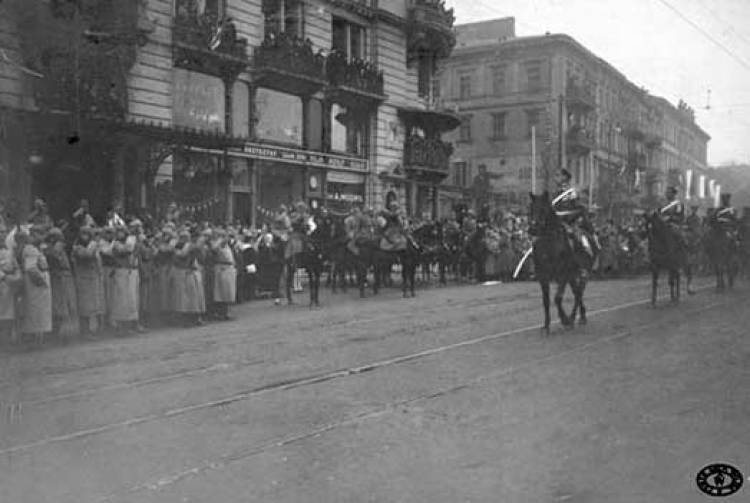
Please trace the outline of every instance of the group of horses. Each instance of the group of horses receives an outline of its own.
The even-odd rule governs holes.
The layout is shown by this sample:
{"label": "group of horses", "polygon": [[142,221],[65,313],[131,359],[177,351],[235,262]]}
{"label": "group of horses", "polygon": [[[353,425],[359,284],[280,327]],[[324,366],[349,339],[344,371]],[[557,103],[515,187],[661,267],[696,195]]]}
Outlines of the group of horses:
{"label": "group of horses", "polygon": [[[670,226],[657,210],[644,215],[641,229],[642,237],[648,241],[648,266],[652,277],[651,305],[656,307],[659,278],[662,271],[667,273],[671,301],[676,302],[680,301],[681,279],[685,275],[687,293],[691,296],[694,292],[691,286],[694,272],[706,257],[716,278],[716,289],[720,292],[733,288],[735,279],[740,270],[750,271],[750,226],[739,225],[736,236],[717,222],[709,222],[705,228],[688,230],[686,234]],[[584,302],[584,291],[596,258],[573,245],[562,221],[555,212],[547,192],[541,195],[531,195],[529,232],[535,238],[531,256],[535,265],[535,276],[541,287],[544,312],[543,332],[548,334],[550,329],[550,285],[555,282],[557,289],[554,298],[561,324],[568,329],[574,326],[577,318],[581,324],[586,324],[586,308]],[[568,285],[574,294],[573,310],[568,314],[563,305],[563,295]]]}
{"label": "group of horses", "polygon": [[435,270],[440,284],[446,285],[449,277],[459,280],[471,277],[484,282],[484,268],[488,250],[485,237],[485,226],[479,226],[476,232],[468,233],[454,226],[447,226],[441,221],[428,221],[415,226],[408,234],[405,247],[393,250],[383,244],[383,234],[373,233],[368,237],[357,239],[354,246],[350,245],[343,217],[315,217],[313,231],[303,236],[303,246],[300,252],[288,253],[289,243],[276,238],[274,244],[284,257],[285,294],[288,302],[292,304],[293,280],[296,271],[303,270],[307,272],[311,306],[319,306],[319,294],[322,278],[327,271],[329,283],[335,293],[340,289],[346,292],[352,277],[361,297],[365,297],[369,287],[376,296],[382,287],[392,285],[391,277],[395,264],[400,267],[402,292],[404,297],[414,296],[418,273],[421,269],[423,280],[430,281]]}

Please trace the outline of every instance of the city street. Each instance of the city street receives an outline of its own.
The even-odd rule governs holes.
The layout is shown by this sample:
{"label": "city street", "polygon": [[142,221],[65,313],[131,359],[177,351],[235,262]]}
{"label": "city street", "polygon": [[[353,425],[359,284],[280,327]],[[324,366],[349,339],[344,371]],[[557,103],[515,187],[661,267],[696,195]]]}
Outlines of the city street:
{"label": "city street", "polygon": [[588,289],[590,325],[567,332],[557,326],[548,338],[537,331],[541,315],[537,284],[529,283],[423,289],[416,299],[403,300],[395,289],[376,299],[326,295],[324,308],[275,307],[263,301],[235,309],[236,321],[188,330],[158,331],[142,336],[3,353],[2,403],[4,407],[0,453],[1,501],[16,502],[365,502],[502,501],[641,502],[707,501],[694,485],[695,472],[711,462],[728,462],[748,474],[750,357],[748,291],[745,287],[725,296],[705,287],[677,307],[664,299],[655,311],[646,305],[647,280],[593,282]]}

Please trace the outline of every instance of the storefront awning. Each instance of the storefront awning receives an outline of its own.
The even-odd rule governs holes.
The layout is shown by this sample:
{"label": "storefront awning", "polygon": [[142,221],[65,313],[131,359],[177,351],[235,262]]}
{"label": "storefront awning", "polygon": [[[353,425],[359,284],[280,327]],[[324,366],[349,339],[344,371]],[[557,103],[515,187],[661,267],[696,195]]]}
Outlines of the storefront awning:
{"label": "storefront awning", "polygon": [[125,120],[97,119],[103,126],[113,128],[120,132],[130,133],[150,139],[171,143],[181,146],[192,146],[207,149],[221,149],[242,147],[248,139],[239,137],[216,131],[205,131],[191,128],[176,126],[150,121],[129,119]]}

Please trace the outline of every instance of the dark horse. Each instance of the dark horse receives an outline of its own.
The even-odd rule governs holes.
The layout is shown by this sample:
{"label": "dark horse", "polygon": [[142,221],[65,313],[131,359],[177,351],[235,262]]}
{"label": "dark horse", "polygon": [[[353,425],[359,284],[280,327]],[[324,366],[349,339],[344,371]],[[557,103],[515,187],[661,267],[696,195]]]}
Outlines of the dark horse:
{"label": "dark horse", "polygon": [[362,240],[357,241],[358,254],[354,255],[345,247],[350,260],[354,261],[357,274],[357,280],[361,297],[365,297],[365,287],[368,271],[373,270],[373,281],[372,286],[374,294],[378,294],[380,289],[383,285],[384,276],[387,276],[392,264],[398,262],[401,267],[403,297],[415,296],[415,286],[416,270],[420,260],[420,248],[411,238],[407,239],[406,249],[386,250],[382,248],[382,236],[378,236],[372,239]]}
{"label": "dark horse", "polygon": [[[555,301],[560,321],[565,328],[573,328],[578,313],[581,326],[587,322],[585,305],[583,299],[587,281],[585,272],[590,273],[596,257],[591,258],[584,251],[574,250],[562,221],[555,212],[546,190],[540,197],[530,193],[529,232],[535,238],[531,254],[534,264],[536,276],[542,290],[545,319],[542,332],[549,335],[550,323],[550,283],[554,281],[557,285]],[[570,315],[566,314],[563,304],[563,296],[567,285],[570,285],[574,295],[574,305]]]}
{"label": "dark horse", "polygon": [[704,245],[706,253],[716,276],[717,283],[716,288],[719,292],[723,291],[727,288],[732,289],[734,285],[734,281],[739,269],[740,249],[737,240],[728,229],[724,229],[720,222],[712,221],[705,235]]}
{"label": "dark horse", "polygon": [[[294,275],[300,268],[305,269],[308,275],[310,296],[310,306],[319,305],[319,298],[320,280],[324,266],[323,239],[324,228],[319,226],[308,235],[308,228],[303,232],[296,232],[290,240],[285,243],[284,252],[284,271],[286,276],[285,287],[288,304],[293,304],[292,293]],[[295,239],[301,241],[301,246],[293,244]]]}
{"label": "dark horse", "polygon": [[689,259],[687,246],[678,233],[674,230],[661,217],[658,212],[653,212],[645,216],[645,229],[648,242],[650,270],[652,278],[651,301],[652,308],[656,306],[659,274],[662,269],[667,270],[671,301],[678,302],[680,298],[681,280],[680,271],[684,271],[686,276],[687,290],[689,295],[695,294],[691,289],[692,271]]}

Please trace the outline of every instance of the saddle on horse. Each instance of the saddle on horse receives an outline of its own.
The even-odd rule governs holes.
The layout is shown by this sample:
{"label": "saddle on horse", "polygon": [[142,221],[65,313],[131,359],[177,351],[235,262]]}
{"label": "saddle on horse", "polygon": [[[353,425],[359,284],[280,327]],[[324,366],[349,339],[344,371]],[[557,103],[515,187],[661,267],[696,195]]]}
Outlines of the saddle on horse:
{"label": "saddle on horse", "polygon": [[404,231],[399,228],[392,227],[385,231],[380,241],[380,248],[384,251],[403,251],[407,249],[408,243],[408,239]]}

